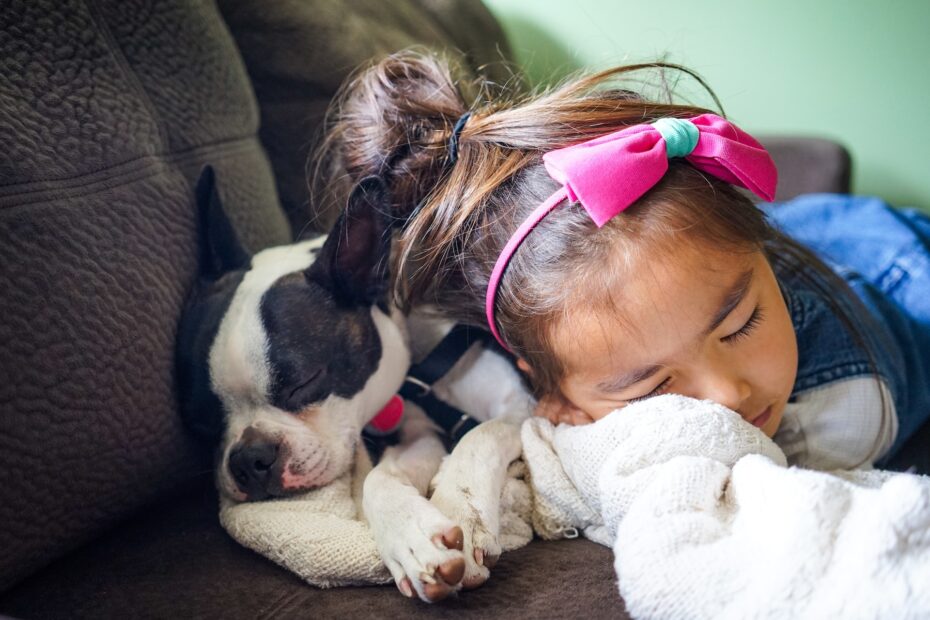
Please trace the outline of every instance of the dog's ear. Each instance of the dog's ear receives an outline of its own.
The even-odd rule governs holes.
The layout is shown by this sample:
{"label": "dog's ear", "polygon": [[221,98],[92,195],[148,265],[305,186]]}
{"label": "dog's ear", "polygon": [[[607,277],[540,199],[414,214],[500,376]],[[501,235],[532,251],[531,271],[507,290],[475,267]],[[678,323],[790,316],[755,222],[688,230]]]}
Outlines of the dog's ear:
{"label": "dog's ear", "polygon": [[343,212],[329,234],[316,261],[306,270],[306,277],[333,292],[339,302],[348,305],[372,304],[381,298],[388,285],[389,272],[391,222],[388,193],[383,181],[379,177],[369,176],[362,180],[354,189]]}
{"label": "dog's ear", "polygon": [[206,164],[202,169],[196,188],[196,195],[198,211],[200,244],[200,270],[203,277],[213,280],[230,271],[247,268],[251,260],[251,256],[243,247],[223,207],[216,184],[215,172],[212,166]]}

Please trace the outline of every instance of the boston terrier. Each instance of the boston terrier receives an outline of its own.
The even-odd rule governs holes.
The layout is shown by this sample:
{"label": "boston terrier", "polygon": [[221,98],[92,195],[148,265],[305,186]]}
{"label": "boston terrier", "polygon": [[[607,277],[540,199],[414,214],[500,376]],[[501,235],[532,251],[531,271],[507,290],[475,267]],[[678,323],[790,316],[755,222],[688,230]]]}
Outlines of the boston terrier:
{"label": "boston terrier", "polygon": [[[500,497],[509,464],[520,456],[519,428],[513,423],[529,415],[532,406],[513,367],[498,355],[473,347],[433,389],[440,397],[483,420],[499,417],[467,434],[448,459],[437,428],[418,406],[406,402],[396,444],[386,449],[372,471],[362,432],[374,420],[383,432],[398,417],[397,397],[417,349],[429,350],[452,325],[426,317],[404,317],[389,299],[391,226],[384,183],[373,177],[359,183],[330,234],[248,255],[222,208],[212,168],[205,168],[197,185],[200,244],[200,276],[188,299],[178,328],[176,360],[181,412],[188,427],[217,446],[216,482],[220,493],[234,501],[257,501],[322,487],[352,470],[363,481],[357,498],[384,561],[402,593],[435,602],[460,588],[481,585],[499,554]],[[415,329],[413,354],[408,325]]]}

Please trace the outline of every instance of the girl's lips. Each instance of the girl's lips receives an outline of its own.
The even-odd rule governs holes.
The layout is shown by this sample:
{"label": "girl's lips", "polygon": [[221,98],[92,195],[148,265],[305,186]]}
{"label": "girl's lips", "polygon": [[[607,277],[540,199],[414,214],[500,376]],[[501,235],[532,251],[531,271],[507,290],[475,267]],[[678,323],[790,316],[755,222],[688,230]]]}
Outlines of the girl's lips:
{"label": "girl's lips", "polygon": [[769,406],[758,416],[751,420],[751,424],[761,429],[771,416],[773,407]]}

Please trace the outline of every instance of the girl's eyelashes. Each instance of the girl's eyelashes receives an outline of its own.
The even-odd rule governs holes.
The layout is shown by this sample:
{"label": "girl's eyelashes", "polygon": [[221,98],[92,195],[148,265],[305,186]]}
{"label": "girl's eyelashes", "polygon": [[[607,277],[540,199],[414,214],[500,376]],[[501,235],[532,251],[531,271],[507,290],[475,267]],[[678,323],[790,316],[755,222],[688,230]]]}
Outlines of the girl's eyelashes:
{"label": "girl's eyelashes", "polygon": [[753,312],[745,324],[735,332],[720,339],[726,343],[733,343],[737,342],[741,339],[749,336],[754,329],[760,324],[764,317],[763,312],[763,308],[757,305]]}
{"label": "girl's eyelashes", "polygon": [[648,393],[644,395],[634,398],[626,399],[626,403],[632,403],[641,401],[651,397],[656,396],[660,394],[667,388],[671,381],[671,377],[668,377],[654,389]]}
{"label": "girl's eyelashes", "polygon": [[[735,332],[720,339],[724,342],[730,344],[737,342],[741,339],[749,336],[753,331],[760,324],[764,318],[763,308],[761,306],[756,306],[746,323]],[[668,387],[672,379],[668,377],[654,389],[648,393],[638,397],[625,399],[625,403],[632,403],[641,401],[663,393]]]}

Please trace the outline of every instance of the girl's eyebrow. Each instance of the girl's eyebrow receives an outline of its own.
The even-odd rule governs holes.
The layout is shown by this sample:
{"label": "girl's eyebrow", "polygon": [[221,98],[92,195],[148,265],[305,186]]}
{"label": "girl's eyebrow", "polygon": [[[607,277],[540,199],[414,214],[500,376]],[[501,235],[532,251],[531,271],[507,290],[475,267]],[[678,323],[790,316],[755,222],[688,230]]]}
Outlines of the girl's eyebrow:
{"label": "girl's eyebrow", "polygon": [[727,291],[719,308],[712,318],[708,326],[701,336],[706,336],[713,332],[742,301],[749,289],[753,279],[754,270],[751,266],[749,269],[742,273],[731,288]]}
{"label": "girl's eyebrow", "polygon": [[598,384],[597,388],[603,392],[619,392],[633,385],[650,377],[660,370],[664,366],[660,365],[653,365],[641,368],[607,380]]}
{"label": "girl's eyebrow", "polygon": [[[714,331],[742,301],[749,289],[753,279],[754,269],[750,267],[738,277],[735,283],[725,294],[719,308],[700,337],[705,337]],[[618,392],[650,377],[664,367],[660,363],[640,368],[635,370],[599,383],[597,387],[601,392]]]}

